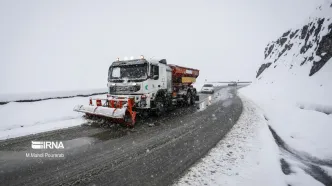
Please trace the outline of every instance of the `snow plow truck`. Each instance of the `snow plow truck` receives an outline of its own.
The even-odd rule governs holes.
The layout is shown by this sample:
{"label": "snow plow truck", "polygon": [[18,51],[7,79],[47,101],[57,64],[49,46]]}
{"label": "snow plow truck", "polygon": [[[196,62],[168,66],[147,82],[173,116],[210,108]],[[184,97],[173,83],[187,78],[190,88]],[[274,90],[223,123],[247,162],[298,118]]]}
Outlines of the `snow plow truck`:
{"label": "snow plow truck", "polygon": [[87,118],[92,119],[99,118],[109,120],[113,123],[117,123],[129,127],[134,127],[136,120],[136,115],[140,114],[147,117],[151,112],[157,115],[162,115],[165,111],[184,105],[189,106],[195,104],[195,101],[199,99],[197,92],[193,85],[199,75],[199,70],[175,65],[167,64],[166,59],[156,60],[158,59],[151,59],[147,60],[142,55],[139,59],[123,60],[117,59],[117,61],[113,62],[109,68],[108,77],[108,93],[106,98],[89,98],[89,105],[79,105],[75,106],[74,111],[85,113]]}

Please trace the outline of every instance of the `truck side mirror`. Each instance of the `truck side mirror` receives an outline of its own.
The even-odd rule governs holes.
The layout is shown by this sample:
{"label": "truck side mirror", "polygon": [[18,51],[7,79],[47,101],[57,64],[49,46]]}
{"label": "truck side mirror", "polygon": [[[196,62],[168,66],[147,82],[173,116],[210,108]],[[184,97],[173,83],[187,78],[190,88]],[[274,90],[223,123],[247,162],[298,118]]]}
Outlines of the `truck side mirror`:
{"label": "truck side mirror", "polygon": [[159,76],[160,75],[153,75],[153,79],[156,80],[158,80]]}

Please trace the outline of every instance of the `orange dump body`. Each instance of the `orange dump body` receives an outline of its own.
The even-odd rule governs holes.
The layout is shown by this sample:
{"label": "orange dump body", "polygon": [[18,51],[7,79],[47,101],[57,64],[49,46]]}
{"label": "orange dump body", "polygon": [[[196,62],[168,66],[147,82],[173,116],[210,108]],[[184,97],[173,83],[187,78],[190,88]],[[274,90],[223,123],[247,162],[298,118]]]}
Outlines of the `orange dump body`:
{"label": "orange dump body", "polygon": [[173,86],[191,85],[192,83],[196,82],[196,79],[199,75],[199,70],[191,68],[184,67],[175,65],[168,65],[171,67],[172,71],[172,78]]}
{"label": "orange dump body", "polygon": [[191,68],[184,67],[175,65],[169,65],[172,69],[172,73],[173,77],[192,77],[197,78],[199,75],[199,70]]}

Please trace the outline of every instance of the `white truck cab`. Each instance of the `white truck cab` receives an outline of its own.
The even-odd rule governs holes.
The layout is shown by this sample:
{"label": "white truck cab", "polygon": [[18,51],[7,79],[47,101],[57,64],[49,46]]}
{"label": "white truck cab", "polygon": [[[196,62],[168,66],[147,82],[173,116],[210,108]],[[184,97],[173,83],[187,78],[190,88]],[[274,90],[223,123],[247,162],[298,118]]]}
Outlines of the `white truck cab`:
{"label": "white truck cab", "polygon": [[142,59],[138,59],[122,61],[117,61],[113,62],[109,69],[108,84],[108,95],[116,98],[131,97],[135,97],[135,101],[137,108],[144,109],[148,109],[154,107],[153,102],[157,95],[157,93],[161,92],[164,94],[172,94],[172,75],[171,69],[167,64],[165,59],[159,60],[154,59],[149,61],[143,58]]}

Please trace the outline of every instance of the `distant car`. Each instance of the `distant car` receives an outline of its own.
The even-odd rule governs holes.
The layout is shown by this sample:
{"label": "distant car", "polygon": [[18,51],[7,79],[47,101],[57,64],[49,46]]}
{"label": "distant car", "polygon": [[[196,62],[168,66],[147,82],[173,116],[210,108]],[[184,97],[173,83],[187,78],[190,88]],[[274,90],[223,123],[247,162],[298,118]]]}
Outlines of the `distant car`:
{"label": "distant car", "polygon": [[204,93],[214,93],[214,86],[211,84],[204,84],[204,86],[202,88],[201,92]]}

